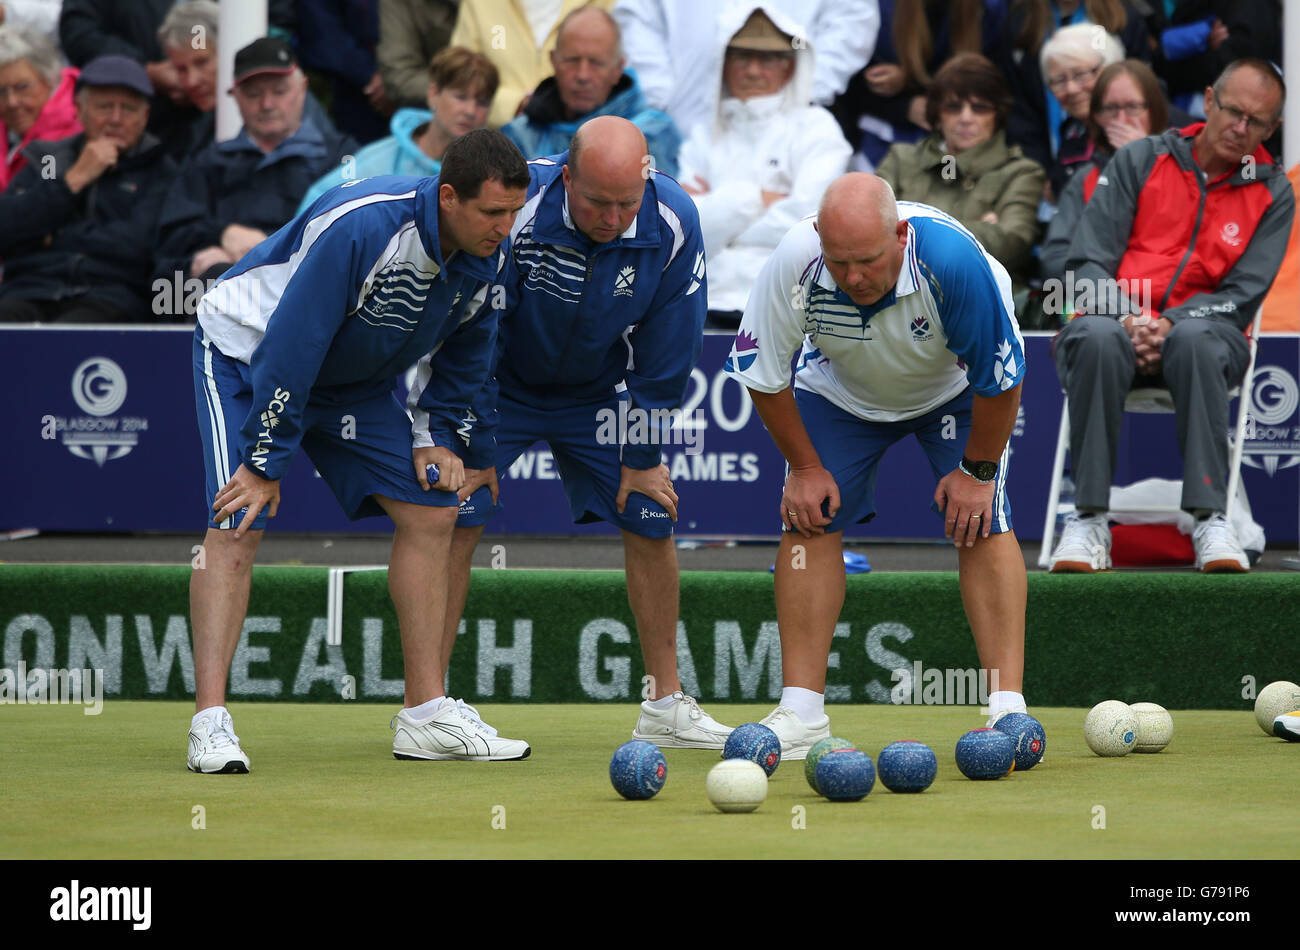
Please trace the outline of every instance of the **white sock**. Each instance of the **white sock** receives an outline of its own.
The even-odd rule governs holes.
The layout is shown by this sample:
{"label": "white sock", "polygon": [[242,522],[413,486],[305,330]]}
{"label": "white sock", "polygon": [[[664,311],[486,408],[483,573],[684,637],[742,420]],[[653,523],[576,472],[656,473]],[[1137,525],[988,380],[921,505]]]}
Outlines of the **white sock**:
{"label": "white sock", "polygon": [[990,717],[995,717],[1005,710],[1023,710],[1027,708],[1023,695],[1018,692],[1000,690],[993,693],[989,696],[988,708]]}
{"label": "white sock", "polygon": [[677,692],[673,692],[675,693],[664,696],[652,701],[647,701],[646,704],[651,708],[658,711],[664,711],[670,708],[679,701]]}
{"label": "white sock", "polygon": [[437,697],[415,707],[403,709],[410,719],[421,720],[430,718],[438,712],[447,697]]}
{"label": "white sock", "polygon": [[819,692],[799,687],[783,687],[779,704],[794,710],[805,725],[820,721],[824,716],[824,694]]}
{"label": "white sock", "polygon": [[192,718],[192,726],[196,726],[202,719],[209,718],[218,719],[223,712],[229,713],[224,705],[218,705],[205,708],[196,713]]}

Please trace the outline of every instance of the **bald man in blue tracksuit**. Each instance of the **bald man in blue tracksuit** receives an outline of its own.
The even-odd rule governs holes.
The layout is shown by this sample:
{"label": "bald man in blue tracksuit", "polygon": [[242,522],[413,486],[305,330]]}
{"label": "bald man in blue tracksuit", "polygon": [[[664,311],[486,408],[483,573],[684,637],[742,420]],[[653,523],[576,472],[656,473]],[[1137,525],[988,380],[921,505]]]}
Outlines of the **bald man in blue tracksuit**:
{"label": "bald man in blue tracksuit", "polygon": [[[470,557],[497,505],[497,476],[535,442],[546,441],[554,455],[575,524],[603,520],[618,526],[624,542],[629,601],[636,619],[651,691],[632,735],[664,746],[721,749],[730,730],[714,721],[681,691],[676,662],[678,571],[672,536],[678,500],[661,459],[662,429],[637,423],[678,408],[701,349],[707,300],[702,239],[694,203],[672,179],[650,171],[644,136],[627,120],[605,115],[582,125],[569,152],[531,162],[528,201],[514,223],[511,250],[514,273],[502,319],[495,376],[464,422],[466,481],[454,540],[444,656],[449,656],[468,590]],[[416,414],[417,445],[423,420]]]}

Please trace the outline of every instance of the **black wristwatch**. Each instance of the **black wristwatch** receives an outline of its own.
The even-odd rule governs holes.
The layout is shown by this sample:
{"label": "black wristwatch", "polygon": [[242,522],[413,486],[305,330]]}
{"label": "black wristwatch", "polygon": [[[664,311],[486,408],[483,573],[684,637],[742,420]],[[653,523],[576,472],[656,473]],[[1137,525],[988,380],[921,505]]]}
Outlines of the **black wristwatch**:
{"label": "black wristwatch", "polygon": [[997,472],[997,461],[974,461],[963,456],[959,468],[964,473],[981,483],[989,483],[995,480]]}

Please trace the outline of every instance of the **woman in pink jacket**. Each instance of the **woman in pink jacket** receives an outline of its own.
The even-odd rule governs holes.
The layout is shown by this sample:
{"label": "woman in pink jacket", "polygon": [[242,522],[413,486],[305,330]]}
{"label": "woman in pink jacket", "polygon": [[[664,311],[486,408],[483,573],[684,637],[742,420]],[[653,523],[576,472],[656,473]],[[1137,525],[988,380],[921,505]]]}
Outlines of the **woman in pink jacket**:
{"label": "woman in pink jacket", "polygon": [[82,131],[73,97],[78,70],[63,67],[59,52],[43,34],[10,26],[0,26],[0,140],[3,144],[3,159],[0,163],[0,191],[6,189],[13,178],[27,163],[22,151],[34,140],[62,140]]}

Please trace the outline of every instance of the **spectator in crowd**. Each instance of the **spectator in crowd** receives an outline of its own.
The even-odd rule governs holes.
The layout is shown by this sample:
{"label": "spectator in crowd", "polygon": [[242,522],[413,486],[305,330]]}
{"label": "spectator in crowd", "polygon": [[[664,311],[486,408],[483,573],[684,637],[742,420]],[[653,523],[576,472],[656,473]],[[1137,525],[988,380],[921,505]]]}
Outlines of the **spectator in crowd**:
{"label": "spectator in crowd", "polygon": [[926,118],[926,93],[938,68],[956,53],[981,53],[992,59],[1001,38],[1008,0],[956,0],[947,3],[936,0],[880,0],[881,30],[869,65],[852,76],[845,91],[831,106],[847,139],[856,146],[853,164],[858,170],[873,171],[894,142],[915,143],[931,130]]}
{"label": "spectator in crowd", "polygon": [[379,0],[297,0],[299,35],[297,51],[303,67],[311,73],[325,75],[331,88],[330,114],[337,128],[364,145],[384,136],[394,109],[377,66],[376,52],[379,36]]}
{"label": "spectator in crowd", "polygon": [[719,32],[721,76],[713,81],[715,121],[697,126],[683,147],[679,161],[681,186],[692,195],[699,211],[708,264],[708,306],[714,323],[735,326],[756,276],[786,232],[803,217],[815,211],[825,187],[846,170],[851,151],[832,116],[824,107],[809,105],[814,49],[795,25],[774,8],[736,6]]}
{"label": "spectator in crowd", "polygon": [[1053,105],[1059,107],[1060,121],[1053,139],[1053,161],[1048,164],[1048,200],[1055,204],[1069,179],[1079,167],[1087,162],[1093,148],[1088,128],[1091,99],[1096,80],[1102,69],[1124,59],[1123,47],[1113,35],[1099,32],[1095,25],[1077,24],[1062,28],[1043,44],[1040,55]]}
{"label": "spectator in crowd", "polygon": [[34,30],[44,35],[57,47],[59,41],[58,24],[62,4],[62,0],[0,0],[0,23]]}
{"label": "spectator in crowd", "polygon": [[[80,65],[92,58],[110,53],[128,56],[145,63],[155,89],[161,89],[164,84],[168,95],[179,95],[175,77],[170,71],[157,38],[157,31],[176,0],[63,0],[59,23],[59,35],[64,53],[73,65]],[[292,33],[295,23],[293,0],[268,0],[268,18],[272,33],[286,38]]]}
{"label": "spectator in crowd", "polygon": [[1070,444],[1076,502],[1050,563],[1053,572],[1092,572],[1110,567],[1110,536],[1107,515],[1125,397],[1135,378],[1163,381],[1172,394],[1184,471],[1181,506],[1198,520],[1192,537],[1199,571],[1248,572],[1249,562],[1224,511],[1226,506],[1228,390],[1244,376],[1250,355],[1244,335],[1279,269],[1296,206],[1290,184],[1261,143],[1278,127],[1286,93],[1281,79],[1267,61],[1243,60],[1230,65],[1203,97],[1207,121],[1134,141],[1116,151],[1088,204],[1068,255],[1081,313],[1060,332],[1055,347],[1056,366],[1069,400]]}
{"label": "spectator in crowd", "polygon": [[391,121],[392,135],[362,148],[351,162],[347,162],[323,176],[307,191],[299,207],[300,213],[328,190],[346,181],[381,175],[433,176],[439,173],[442,157],[451,142],[474,129],[484,127],[499,81],[497,70],[487,58],[459,47],[446,47],[433,57],[428,70],[427,109],[399,109]]}
{"label": "spectator in crowd", "polygon": [[[215,133],[215,113],[218,95],[219,6],[216,0],[184,0],[170,9],[158,31],[158,41],[174,71],[185,98],[184,104],[168,104],[168,121],[153,122],[151,130],[162,139],[169,153],[182,164],[213,142]],[[304,114],[324,133],[331,134],[335,127],[309,89]]]}
{"label": "spectator in crowd", "polygon": [[581,0],[472,0],[461,4],[456,24],[450,42],[487,56],[498,69],[502,81],[489,118],[489,127],[500,128],[522,111],[529,94],[552,71],[548,55],[555,47],[560,22],[571,12],[585,5],[594,5],[608,10],[615,0],[592,0],[589,4]]}
{"label": "spectator in crowd", "polygon": [[[1137,139],[1169,129],[1171,111],[1154,72],[1143,62],[1131,59],[1107,66],[1099,75],[1093,90],[1087,123],[1091,148],[1063,191],[1039,252],[1040,271],[1045,279],[1063,280],[1067,254],[1084,209],[1094,190],[1101,171],[1119,148]],[[1191,123],[1175,122],[1176,128]]]}
{"label": "spectator in crowd", "polygon": [[0,26],[0,136],[3,140],[5,161],[0,162],[0,191],[4,190],[27,162],[24,149],[35,140],[61,140],[82,130],[73,98],[77,69],[62,67],[58,52],[43,34],[13,26]]}
{"label": "spectator in crowd", "polygon": [[1240,58],[1253,57],[1280,62],[1282,53],[1282,5],[1279,0],[1177,0],[1168,19],[1168,26],[1157,38],[1152,59],[1153,68],[1166,82],[1171,96],[1177,98],[1185,94],[1200,96],[1228,64]]}
{"label": "spectator in crowd", "polygon": [[428,84],[428,65],[436,53],[448,46],[459,8],[459,0],[379,0],[379,40],[377,50],[378,65],[390,100],[398,107],[424,107]]}
{"label": "spectator in crowd", "polygon": [[5,280],[0,285],[0,321],[100,322],[140,321],[147,315],[149,283],[157,223],[175,168],[156,139],[145,131],[152,88],[143,65],[121,56],[105,56],[87,63],[77,80],[76,103],[84,133],[56,141],[35,142],[26,148],[28,163],[0,197],[0,253],[5,261]]}
{"label": "spectator in crowd", "polygon": [[518,145],[526,160],[564,152],[580,124],[596,116],[611,115],[627,119],[643,131],[656,167],[674,178],[677,174],[677,155],[683,140],[670,115],[648,106],[635,75],[626,71],[619,27],[610,14],[599,7],[589,6],[572,11],[558,26],[555,49],[549,53],[554,75],[543,80],[532,94],[522,114],[501,128],[503,133]]}
{"label": "spectator in crowd", "polygon": [[356,151],[355,141],[336,132],[324,133],[303,114],[307,83],[287,43],[267,36],[250,44],[236,54],[234,68],[235,95],[244,124],[238,137],[209,145],[184,168],[171,191],[161,225],[160,275],[170,280],[187,277],[214,278],[293,217],[304,193],[317,178]]}
{"label": "spectator in crowd", "polygon": [[[1014,104],[1007,128],[1008,142],[1021,146],[1027,156],[1041,163],[1051,174],[1060,143],[1060,126],[1070,115],[1061,100],[1082,97],[1084,107],[1096,76],[1105,65],[1130,57],[1149,62],[1151,57],[1145,22],[1125,0],[1013,0],[995,60],[1008,78]],[[1107,39],[1098,43],[1111,51],[1066,47],[1066,53],[1081,63],[1048,76],[1042,54],[1044,43],[1063,27],[1086,24],[1096,25],[1119,40],[1122,48],[1116,53]],[[1083,135],[1081,125],[1070,129]],[[1057,78],[1055,87],[1047,80]]]}
{"label": "spectator in crowd", "polygon": [[[144,63],[156,93],[150,112],[150,131],[164,141],[171,153],[178,155],[176,140],[194,117],[186,91],[159,39],[159,30],[177,0],[64,0],[59,27],[61,43],[64,53],[73,65],[79,65],[97,56],[109,54],[123,55]],[[287,34],[293,24],[293,0],[268,0],[269,19],[274,28]],[[194,38],[185,37],[187,45]]]}
{"label": "spectator in crowd", "polygon": [[978,53],[960,53],[937,72],[926,96],[926,121],[935,130],[917,145],[895,144],[876,173],[892,186],[897,200],[919,202],[944,210],[960,221],[1009,272],[1017,289],[1024,287],[1031,264],[1031,251],[1039,236],[1037,209],[1045,174],[1043,168],[1005,140],[1005,125],[1011,102],[1005,82],[994,64]]}
{"label": "spectator in crowd", "polygon": [[[696,125],[712,123],[714,116],[713,80],[722,68],[721,53],[726,36],[719,36],[721,20],[734,21],[730,7],[747,0],[702,4],[695,0],[619,0],[612,13],[622,30],[625,51],[651,107],[668,112],[683,135],[689,137]],[[796,25],[818,51],[811,83],[811,102],[827,107],[871,58],[881,21],[877,0],[769,0],[764,7],[777,10]],[[721,19],[714,12],[721,7]]]}

